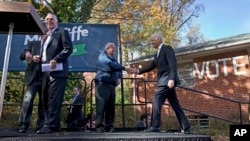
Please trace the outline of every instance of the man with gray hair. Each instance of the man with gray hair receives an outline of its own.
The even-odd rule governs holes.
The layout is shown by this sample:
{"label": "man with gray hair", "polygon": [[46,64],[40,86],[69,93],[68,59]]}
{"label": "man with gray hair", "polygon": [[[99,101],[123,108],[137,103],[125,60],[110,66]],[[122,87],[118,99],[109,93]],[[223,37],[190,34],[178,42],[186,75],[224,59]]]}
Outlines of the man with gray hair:
{"label": "man with gray hair", "polygon": [[[105,45],[105,50],[98,57],[97,63],[96,66],[95,89],[96,93],[95,95],[96,101],[96,128],[97,132],[113,132],[115,131],[113,126],[114,122],[115,114],[115,99],[116,95],[115,91],[115,87],[119,85],[122,77],[122,70],[130,71],[130,67],[125,67],[119,64],[115,58],[115,54],[116,50],[115,44],[111,42],[110,42]],[[103,120],[105,116],[105,125],[103,124]]]}
{"label": "man with gray hair", "polygon": [[180,82],[177,71],[177,63],[174,50],[171,46],[163,44],[163,37],[159,34],[152,34],[150,38],[151,40],[151,45],[158,50],[154,57],[154,59],[149,65],[144,67],[145,68],[138,69],[134,69],[133,72],[140,74],[151,71],[152,70],[156,68],[157,68],[157,89],[155,94],[154,95],[152,103],[152,113],[151,117],[152,117],[150,127],[144,132],[159,132],[161,127],[161,112],[162,106],[167,98],[170,104],[171,104],[179,122],[181,131],[183,133],[189,134],[193,132],[193,128],[190,124],[185,115],[180,104],[176,94],[175,87],[180,84]]}
{"label": "man with gray hair", "polygon": [[[58,28],[58,19],[56,15],[52,13],[48,13],[45,19],[45,24],[48,30],[47,35],[42,46],[40,61],[41,64],[46,64],[50,66],[51,71],[44,71],[42,74],[42,80],[43,100],[46,114],[46,118],[43,127],[36,132],[39,134],[46,134],[58,131],[61,129],[60,118],[62,103],[65,91],[65,88],[67,84],[68,72],[68,58],[73,51],[73,45],[71,41],[70,35],[68,31],[62,28]],[[55,70],[61,63],[63,69],[59,70]]]}

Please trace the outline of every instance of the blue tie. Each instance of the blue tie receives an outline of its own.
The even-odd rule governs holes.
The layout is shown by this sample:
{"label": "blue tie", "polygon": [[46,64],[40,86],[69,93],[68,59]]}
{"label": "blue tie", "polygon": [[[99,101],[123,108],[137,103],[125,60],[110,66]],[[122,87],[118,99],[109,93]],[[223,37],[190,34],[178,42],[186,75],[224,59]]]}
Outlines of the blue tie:
{"label": "blue tie", "polygon": [[77,95],[73,97],[72,104],[70,108],[70,113],[72,113],[73,108],[73,104],[76,99]]}

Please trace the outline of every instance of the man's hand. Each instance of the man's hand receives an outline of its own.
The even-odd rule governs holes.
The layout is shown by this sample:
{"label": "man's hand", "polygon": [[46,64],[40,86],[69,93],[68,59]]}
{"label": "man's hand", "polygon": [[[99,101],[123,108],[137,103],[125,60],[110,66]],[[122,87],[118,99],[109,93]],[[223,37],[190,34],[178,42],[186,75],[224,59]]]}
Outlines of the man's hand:
{"label": "man's hand", "polygon": [[56,67],[57,62],[55,60],[51,60],[50,63],[50,65],[51,69],[55,69]]}
{"label": "man's hand", "polygon": [[26,60],[28,64],[30,64],[32,60],[32,54],[30,52],[26,52],[25,56],[25,60]]}
{"label": "man's hand", "polygon": [[167,85],[170,89],[174,87],[174,80],[169,80]]}
{"label": "man's hand", "polygon": [[130,68],[129,71],[129,73],[133,73],[138,74],[139,71],[138,68]]}
{"label": "man's hand", "polygon": [[67,105],[67,108],[70,108],[70,105],[72,102],[65,101],[62,103]]}
{"label": "man's hand", "polygon": [[130,66],[125,66],[125,71],[128,71],[126,72],[131,73],[131,69]]}
{"label": "man's hand", "polygon": [[33,57],[33,61],[37,63],[41,62],[40,61],[40,56],[38,55],[34,55]]}

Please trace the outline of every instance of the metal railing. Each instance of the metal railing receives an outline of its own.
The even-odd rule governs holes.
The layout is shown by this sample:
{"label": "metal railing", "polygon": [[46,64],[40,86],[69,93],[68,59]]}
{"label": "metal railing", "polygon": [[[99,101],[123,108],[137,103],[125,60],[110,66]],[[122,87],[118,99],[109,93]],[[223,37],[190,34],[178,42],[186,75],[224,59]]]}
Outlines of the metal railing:
{"label": "metal railing", "polygon": [[[187,91],[191,91],[196,93],[194,94],[199,94],[209,96],[214,98],[223,100],[238,104],[239,108],[239,115],[240,119],[239,120],[240,122],[233,120],[231,120],[227,118],[223,118],[219,116],[210,114],[208,113],[202,112],[195,110],[189,109],[182,107],[185,110],[194,113],[203,115],[224,121],[225,121],[237,124],[243,124],[242,111],[242,104],[250,104],[250,102],[237,100],[227,98],[219,96],[218,95],[204,92],[181,86],[177,86],[178,88],[183,89]],[[154,83],[158,81],[156,81],[142,80],[137,83],[137,94],[138,92],[138,91],[140,83],[144,83],[144,90],[146,90],[146,83],[150,83],[154,82]],[[146,104],[146,105],[150,103],[150,104],[153,102],[147,102],[147,100],[145,99],[145,101],[141,101],[137,96],[139,102],[142,103]],[[145,91],[144,93],[144,95],[146,99],[147,98],[146,93]],[[167,103],[163,103],[166,105],[171,106],[171,105]]]}
{"label": "metal railing", "polygon": [[[8,77],[8,80],[17,80],[21,82],[19,83],[23,83],[22,84],[18,90],[15,91],[18,92],[18,97],[20,96],[19,100],[21,101],[11,102],[5,102],[3,103],[3,107],[14,107],[18,108],[19,107],[21,108],[22,103],[25,91],[25,86],[23,82],[23,77]],[[86,89],[87,85],[86,80],[82,77],[69,77],[68,80],[80,80],[84,83],[81,83],[81,84],[83,88],[82,94],[85,98],[87,94]],[[86,102],[84,102],[83,109],[83,117],[86,117]],[[37,105],[39,104],[34,102],[33,106],[35,107],[39,106]],[[62,104],[63,107],[69,106],[69,104]],[[19,113],[17,113],[16,116],[19,116]],[[14,121],[16,122],[12,122],[15,123],[19,121]],[[10,86],[13,87],[17,87],[15,86]],[[7,91],[7,90],[8,89],[4,90]],[[18,119],[18,117],[15,118]],[[78,84],[77,86],[79,86]],[[5,96],[7,96],[6,94]]]}
{"label": "metal railing", "polygon": [[[131,83],[134,83],[135,91],[135,97],[139,103],[135,103],[127,104],[124,103],[124,85],[125,84],[121,83],[121,96],[122,102],[115,105],[121,106],[122,112],[121,111],[122,121],[122,127],[126,127],[125,118],[124,107],[127,106],[141,106],[145,107],[144,111],[147,111],[148,104],[152,104],[152,102],[147,100],[148,94],[147,96],[146,89],[146,85],[149,83],[155,83],[158,81],[143,80],[145,79],[137,78],[123,78],[123,80],[131,80],[130,84]],[[215,94],[208,93],[181,86],[178,86],[178,88],[188,91],[194,92],[194,94],[197,94],[209,96],[214,98],[223,100],[238,104],[239,110],[239,117],[240,117],[239,121],[232,120],[227,118],[223,118],[219,116],[203,112],[196,110],[189,109],[184,107],[181,107],[186,111],[188,111],[194,113],[203,115],[224,121],[225,121],[237,124],[243,124],[242,109],[242,104],[250,104],[250,102],[235,100],[219,96]],[[93,92],[94,86],[94,78],[91,83],[90,90],[90,98],[88,102],[90,102],[91,107],[90,108],[90,113],[94,112],[93,108],[94,106],[92,99],[94,95],[94,90]],[[72,77],[68,79],[81,79],[84,83],[83,88],[84,86],[84,97],[87,97],[88,93],[89,94],[87,91],[87,84],[84,78],[76,77]],[[142,83],[144,88],[143,96],[145,99],[145,101],[142,101],[138,95],[139,91],[139,87]],[[4,106],[21,106],[21,103],[5,103]],[[85,118],[86,116],[86,100],[84,103],[84,110],[83,112]],[[24,92],[24,88],[20,95],[23,97]],[[165,105],[170,106],[172,106],[167,103],[164,103]],[[67,104],[63,104],[64,107]],[[19,79],[21,78],[17,78],[15,79]]]}
{"label": "metal railing", "polygon": [[[148,104],[152,104],[152,102],[147,100],[148,96],[146,92],[146,84],[151,83],[155,83],[158,81],[145,80],[141,78],[123,78],[123,80],[131,80],[131,82],[135,83],[134,79],[135,80],[138,82],[134,85],[136,90],[135,94],[136,98],[139,103],[125,104],[124,101],[124,87],[123,83],[121,83],[121,87],[122,103],[118,104],[115,105],[117,106],[121,106],[122,108],[121,117],[122,115],[122,127],[124,128],[126,127],[125,118],[124,107],[127,106],[143,106],[145,107],[144,111],[147,111]],[[220,120],[233,123],[236,124],[243,124],[242,114],[242,110],[241,105],[244,104],[250,104],[250,102],[245,102],[237,100],[235,100],[219,96],[215,94],[207,93],[200,91],[188,88],[181,86],[177,86],[177,87],[186,91],[191,91],[195,93],[193,94],[197,94],[209,96],[214,98],[223,100],[238,104],[239,108],[239,117],[240,117],[239,121],[232,120],[228,118],[224,118],[219,116],[203,112],[196,110],[194,110],[183,107],[182,106],[183,110],[188,111],[192,113],[198,114],[206,116]],[[144,101],[141,100],[138,94],[139,92],[139,87],[141,84],[142,83],[143,83],[144,91],[143,93]],[[91,114],[94,110],[93,109],[94,104],[91,98]],[[94,89],[94,80],[92,80],[91,85],[91,89]],[[94,94],[92,90],[91,93],[91,97],[95,95]],[[164,103],[164,105],[171,106],[170,104],[166,103]]]}

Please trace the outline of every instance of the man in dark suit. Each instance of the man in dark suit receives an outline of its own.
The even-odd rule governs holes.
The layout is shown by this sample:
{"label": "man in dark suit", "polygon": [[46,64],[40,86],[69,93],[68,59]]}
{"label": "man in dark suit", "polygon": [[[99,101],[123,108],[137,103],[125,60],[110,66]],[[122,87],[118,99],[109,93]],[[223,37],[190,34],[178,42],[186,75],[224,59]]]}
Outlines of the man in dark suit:
{"label": "man in dark suit", "polygon": [[66,121],[67,123],[67,128],[83,127],[84,126],[83,119],[82,107],[84,102],[84,100],[83,96],[80,95],[80,91],[79,91],[78,87],[74,87],[73,90],[73,98],[72,102],[69,107],[68,109],[68,113]]}
{"label": "man in dark suit", "polygon": [[24,50],[20,55],[20,60],[26,60],[27,64],[27,67],[25,72],[24,81],[26,88],[19,117],[19,123],[17,131],[20,133],[25,133],[29,126],[30,120],[32,114],[33,106],[33,102],[37,92],[39,96],[38,110],[38,114],[36,126],[36,130],[40,129],[43,125],[45,118],[45,113],[42,100],[42,81],[41,72],[39,68],[39,64],[36,59],[40,53],[41,42],[39,41],[32,41],[34,42],[29,42],[27,46]]}
{"label": "man in dark suit", "polygon": [[151,127],[143,131],[148,132],[158,132],[160,131],[161,123],[161,112],[162,106],[167,98],[173,109],[177,117],[178,121],[180,125],[181,131],[184,131],[185,133],[189,133],[193,132],[193,127],[192,127],[187,119],[177,98],[175,87],[180,84],[180,82],[177,71],[177,63],[174,50],[171,46],[163,44],[163,37],[159,34],[154,34],[150,37],[153,47],[158,49],[158,50],[154,57],[154,60],[147,66],[138,70],[133,71],[137,71],[138,75],[152,70],[157,67],[157,89],[155,94],[154,95],[152,103]]}
{"label": "man in dark suit", "polygon": [[142,115],[141,113],[140,120],[137,121],[134,126],[138,131],[146,129],[149,125],[151,121],[151,117],[150,114],[146,113],[143,113]]}
{"label": "man in dark suit", "polygon": [[[57,16],[49,12],[45,18],[45,24],[48,30],[47,35],[43,44],[43,48],[41,52],[41,63],[49,65],[51,70],[42,73],[43,77],[43,91],[44,99],[46,114],[46,119],[44,124],[41,130],[37,131],[38,134],[43,134],[50,133],[54,131],[58,131],[60,128],[60,118],[61,108],[65,90],[67,80],[68,76],[68,57],[72,54],[73,47],[70,36],[68,31],[64,29],[58,28],[58,20]],[[62,69],[56,70],[60,64],[58,63],[62,63]]]}

